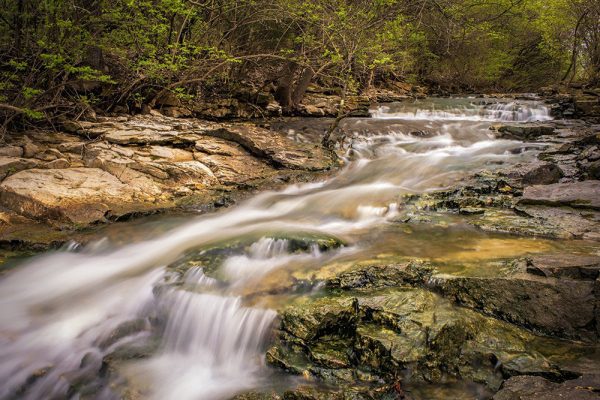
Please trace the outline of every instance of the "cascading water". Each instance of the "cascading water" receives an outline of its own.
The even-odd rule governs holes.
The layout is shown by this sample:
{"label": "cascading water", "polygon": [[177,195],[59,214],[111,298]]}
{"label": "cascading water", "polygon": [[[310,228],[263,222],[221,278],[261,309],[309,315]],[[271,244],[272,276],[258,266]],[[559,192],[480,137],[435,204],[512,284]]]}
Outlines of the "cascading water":
{"label": "cascading water", "polygon": [[544,121],[552,119],[549,113],[549,108],[539,101],[523,100],[503,100],[479,99],[448,99],[441,98],[437,99],[418,100],[410,103],[394,103],[390,105],[381,105],[372,112],[373,117],[385,119],[443,120],[470,121],[516,121],[521,122]]}
{"label": "cascading water", "polygon": [[[118,248],[108,245],[71,248],[35,258],[0,279],[0,399],[78,398],[82,393],[108,399],[118,397],[110,387],[124,385],[144,398],[169,399],[225,399],[242,390],[262,385],[267,374],[262,357],[276,313],[268,308],[245,304],[244,292],[270,273],[299,264],[316,269],[325,262],[347,254],[352,249],[322,252],[315,247],[292,252],[289,240],[277,239],[273,232],[332,235],[346,238],[352,246],[369,246],[362,240],[397,216],[402,207],[401,195],[431,191],[449,185],[467,173],[486,166],[517,162],[532,156],[536,151],[520,142],[494,139],[489,135],[489,121],[507,120],[524,121],[549,119],[547,109],[538,103],[504,102],[477,105],[471,100],[447,100],[448,105],[420,103],[381,106],[373,112],[373,118],[348,121],[346,129],[353,132],[345,168],[332,178],[323,182],[289,187],[279,192],[266,192],[221,213],[202,216],[155,239]],[[234,242],[254,238],[254,243],[240,249],[221,260],[213,278],[199,264],[181,272],[168,267],[190,250],[203,252],[222,243]],[[138,350],[144,354],[112,365],[122,381],[105,381],[101,360],[118,359],[119,352]]]}

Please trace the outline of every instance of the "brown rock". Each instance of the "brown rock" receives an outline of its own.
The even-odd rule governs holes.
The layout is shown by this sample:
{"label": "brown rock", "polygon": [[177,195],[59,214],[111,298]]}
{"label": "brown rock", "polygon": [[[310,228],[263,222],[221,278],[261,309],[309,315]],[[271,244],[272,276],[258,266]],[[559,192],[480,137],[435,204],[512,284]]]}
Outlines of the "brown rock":
{"label": "brown rock", "polygon": [[565,205],[580,208],[600,209],[600,180],[586,180],[588,181],[569,183],[562,183],[547,185],[541,185],[531,186],[526,188],[520,202],[524,204],[541,204],[561,206]]}
{"label": "brown rock", "polygon": [[10,157],[4,156],[0,156],[0,180],[5,178],[7,176],[18,172],[27,169],[36,167],[39,163],[38,161],[24,158]]}
{"label": "brown rock", "polygon": [[192,161],[193,159],[193,153],[189,151],[184,150],[175,148],[160,146],[152,146],[150,149],[150,155],[154,157],[166,160],[171,162]]}
{"label": "brown rock", "polygon": [[214,129],[207,130],[205,134],[238,143],[250,153],[256,156],[265,158],[271,161],[274,165],[291,169],[314,170],[324,170],[330,168],[333,163],[331,156],[327,154],[325,150],[319,146],[297,143],[292,141],[286,137],[271,131],[251,125],[230,125]]}
{"label": "brown rock", "polygon": [[5,145],[7,146],[0,147],[0,156],[12,157],[16,157],[18,158],[23,156],[23,150],[21,147],[9,145]]}
{"label": "brown rock", "polygon": [[585,375],[577,379],[572,380],[568,380],[562,383],[555,383],[539,376],[528,376],[528,375],[512,377],[504,382],[500,391],[493,398],[493,400],[564,400],[568,399],[577,400],[595,400],[600,399],[600,375]]}
{"label": "brown rock", "polygon": [[44,166],[50,169],[62,169],[69,168],[70,166],[70,162],[64,158],[60,158],[49,162]]}
{"label": "brown rock", "polygon": [[31,169],[17,173],[4,180],[0,187],[0,204],[5,207],[18,213],[35,219],[46,220],[52,220],[72,224],[87,224],[104,220],[106,213],[118,215],[123,213],[132,206],[132,193],[131,188],[120,181],[114,176],[102,170],[93,168],[57,169]]}
{"label": "brown rock", "polygon": [[586,256],[574,254],[560,253],[555,254],[539,255],[531,257],[528,261],[527,270],[528,273],[549,277],[567,277],[575,279],[580,279],[593,280],[597,279],[600,274],[600,256]]}

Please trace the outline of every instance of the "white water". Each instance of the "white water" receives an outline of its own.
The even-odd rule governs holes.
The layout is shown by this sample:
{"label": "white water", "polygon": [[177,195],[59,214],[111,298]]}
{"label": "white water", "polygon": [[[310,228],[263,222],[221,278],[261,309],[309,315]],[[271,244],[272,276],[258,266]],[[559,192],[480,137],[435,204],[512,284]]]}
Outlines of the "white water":
{"label": "white water", "polygon": [[552,119],[549,113],[549,108],[540,102],[523,100],[500,101],[488,99],[428,99],[413,102],[397,103],[390,105],[382,105],[372,111],[372,117],[383,119],[398,119],[458,121],[517,121],[522,122],[545,121]]}
{"label": "white water", "polygon": [[[336,257],[338,253],[313,251],[290,253],[287,240],[268,238],[274,232],[318,232],[352,238],[389,222],[402,208],[400,195],[434,190],[451,184],[468,172],[486,166],[518,161],[533,156],[520,142],[492,139],[482,118],[506,118],[505,110],[498,114],[485,111],[444,111],[446,122],[418,121],[428,112],[434,116],[437,111],[417,111],[413,117],[381,108],[374,115],[375,119],[358,121],[345,168],[333,178],[323,182],[291,186],[282,191],[264,193],[221,213],[199,217],[158,238],[118,248],[106,244],[46,254],[26,263],[2,278],[0,287],[0,399],[16,397],[28,399],[77,397],[77,391],[100,375],[101,360],[117,350],[133,346],[144,347],[158,341],[158,346],[148,359],[117,364],[118,372],[141,397],[160,399],[225,399],[242,390],[263,385],[266,374],[262,355],[275,317],[275,311],[243,305],[242,291],[270,272],[298,263],[316,265]],[[221,269],[226,279],[222,281],[206,276],[200,266],[190,268],[183,277],[165,268],[188,250],[207,248],[221,242],[250,236],[262,237],[241,253],[232,255],[223,262]],[[542,113],[536,104],[511,115],[518,120],[528,120]],[[115,335],[115,329],[128,321],[137,321],[139,327],[128,334]],[[116,394],[100,381],[101,388],[94,391],[99,398],[114,398]],[[409,133],[416,128],[435,132],[432,137],[415,137]],[[399,120],[390,125],[381,120],[391,118]]]}

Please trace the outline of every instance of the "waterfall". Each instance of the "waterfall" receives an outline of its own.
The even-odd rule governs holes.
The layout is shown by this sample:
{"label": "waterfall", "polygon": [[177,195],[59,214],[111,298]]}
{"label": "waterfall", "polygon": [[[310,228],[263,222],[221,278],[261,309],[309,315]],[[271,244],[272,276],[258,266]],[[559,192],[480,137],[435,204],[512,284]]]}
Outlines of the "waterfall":
{"label": "waterfall", "polygon": [[[132,366],[128,372],[134,381],[147,382],[152,388],[151,397],[157,399],[175,398],[183,400],[190,399],[225,399],[239,391],[256,385],[262,365],[262,359],[271,325],[276,315],[274,311],[242,306],[241,298],[202,293],[196,293],[183,290],[169,290],[160,301],[160,308],[168,315],[167,322],[159,354],[149,360]],[[157,386],[154,382],[161,382]]]}

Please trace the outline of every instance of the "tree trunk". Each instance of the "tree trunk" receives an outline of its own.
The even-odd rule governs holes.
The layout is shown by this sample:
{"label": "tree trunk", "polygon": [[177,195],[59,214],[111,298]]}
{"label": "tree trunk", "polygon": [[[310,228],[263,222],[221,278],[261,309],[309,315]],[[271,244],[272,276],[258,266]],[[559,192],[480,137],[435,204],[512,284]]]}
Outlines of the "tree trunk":
{"label": "tree trunk", "polygon": [[14,40],[15,50],[17,57],[20,57],[22,53],[23,24],[23,20],[25,5],[25,0],[18,0],[17,5],[17,10],[14,16],[14,33],[15,37]]}
{"label": "tree trunk", "polygon": [[293,103],[292,98],[293,92],[292,87],[295,75],[298,68],[298,64],[292,61],[288,61],[283,68],[281,75],[278,82],[276,90],[274,95],[276,99],[279,103],[284,111],[289,112],[293,107]]}
{"label": "tree trunk", "polygon": [[302,73],[294,89],[292,97],[292,106],[296,107],[301,103],[308,88],[315,74],[311,68],[305,68]]}
{"label": "tree trunk", "polygon": [[346,118],[350,113],[344,113],[345,104],[347,89],[347,79],[345,79],[342,89],[342,93],[339,105],[338,106],[338,113],[336,118],[327,131],[321,142],[322,146],[334,153],[334,149],[337,142],[340,141],[340,142],[345,138],[341,137],[334,137],[334,133],[342,119]]}

